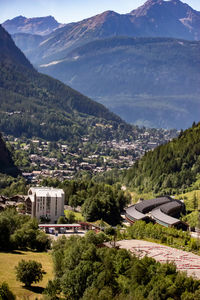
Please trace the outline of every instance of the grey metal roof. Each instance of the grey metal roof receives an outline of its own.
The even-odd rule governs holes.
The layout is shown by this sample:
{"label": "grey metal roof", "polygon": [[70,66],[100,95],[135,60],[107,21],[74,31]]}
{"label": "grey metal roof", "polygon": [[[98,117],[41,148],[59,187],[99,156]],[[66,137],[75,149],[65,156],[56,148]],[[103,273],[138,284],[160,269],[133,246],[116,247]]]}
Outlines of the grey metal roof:
{"label": "grey metal roof", "polygon": [[179,219],[172,217],[166,214],[161,211],[160,207],[155,209],[151,212],[152,217],[156,218],[155,219],[160,221],[168,225],[174,225],[182,221],[179,220]]}
{"label": "grey metal roof", "polygon": [[159,207],[163,213],[167,214],[171,216],[174,216],[172,215],[183,211],[185,206],[181,201],[175,200],[174,201],[167,203]]}
{"label": "grey metal roof", "polygon": [[155,220],[159,223],[163,225],[170,225],[168,226],[174,225],[179,223],[183,223],[177,218],[171,216],[175,215],[180,212],[184,210],[184,203],[178,200],[173,199],[167,196],[165,197],[160,197],[155,199],[145,200],[130,207],[126,209],[126,213],[127,217],[134,221],[141,220],[142,220],[146,218],[151,218]]}
{"label": "grey metal roof", "polygon": [[149,212],[153,209],[166,203],[173,201],[173,199],[169,197],[159,197],[159,198],[147,200],[143,200],[142,202],[136,204],[135,206],[137,211],[138,211],[145,214]]}
{"label": "grey metal roof", "polygon": [[126,209],[126,214],[128,214],[128,215],[136,220],[141,220],[145,218],[146,216],[146,215],[142,213],[137,210],[135,205],[133,206],[132,206]]}

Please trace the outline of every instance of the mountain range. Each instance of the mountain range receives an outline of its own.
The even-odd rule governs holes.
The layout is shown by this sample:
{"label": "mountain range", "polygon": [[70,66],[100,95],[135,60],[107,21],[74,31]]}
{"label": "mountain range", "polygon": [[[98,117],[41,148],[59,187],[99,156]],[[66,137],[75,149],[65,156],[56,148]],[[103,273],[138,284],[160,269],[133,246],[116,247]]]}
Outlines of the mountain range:
{"label": "mountain range", "polygon": [[[200,40],[200,12],[194,10],[188,5],[183,3],[179,0],[172,0],[168,1],[162,0],[148,0],[145,4],[127,14],[119,14],[113,11],[108,11],[82,21],[68,24],[56,30],[55,29],[61,25],[52,17],[37,18],[27,19],[21,16],[17,17],[12,20],[5,21],[2,25],[10,34],[15,34],[13,38],[22,51],[26,50],[23,46],[26,42],[27,34],[45,35],[43,33],[49,31],[50,33],[43,37],[42,41],[35,38],[35,49],[31,46],[27,55],[31,62],[37,65],[44,63],[49,63],[55,60],[64,58],[68,52],[77,47],[94,40],[116,36],[143,37],[170,37],[191,40]],[[21,33],[27,33],[24,35]]]}
{"label": "mountain range", "polygon": [[101,136],[102,140],[106,135],[107,139],[115,137],[118,133],[118,126],[121,133],[125,127],[129,132],[133,128],[128,125],[102,105],[93,101],[65,85],[57,80],[41,74],[36,71],[23,54],[16,46],[12,40],[10,35],[0,26],[0,97],[1,101],[0,106],[0,130],[7,134],[10,134],[15,136],[38,137],[50,140],[57,140],[62,139],[66,141],[75,143],[80,141],[80,137],[86,135],[94,141],[96,136]]}
{"label": "mountain range", "polygon": [[11,34],[18,33],[22,33],[36,35],[45,35],[49,34],[55,30],[62,26],[62,24],[58,23],[55,19],[55,18],[51,16],[43,17],[31,18],[27,18],[23,16],[19,16],[9,20],[8,20],[3,23],[3,27]]}
{"label": "mountain range", "polygon": [[[199,59],[200,19],[200,12],[196,11],[179,0],[149,0],[140,7],[127,14],[120,15],[112,11],[108,11],[82,21],[64,25],[58,24],[58,29],[53,30],[47,35],[39,35],[39,21],[36,35],[29,31],[25,33],[26,26],[13,25],[20,17],[4,22],[3,26],[9,30],[10,25],[12,28],[12,36],[16,44],[27,56],[30,60],[40,71],[58,79],[90,97],[105,105],[114,112],[118,114],[127,122],[153,127],[176,128],[187,128],[194,121],[199,121],[199,90],[200,82]],[[37,18],[32,18],[29,22],[37,23]],[[48,17],[42,20],[48,24]]]}
{"label": "mountain range", "polygon": [[183,40],[164,38],[137,38],[115,37],[113,38],[100,40],[92,42],[75,49],[70,53],[60,63],[43,65],[38,69],[43,73],[50,74],[55,77],[108,107],[112,111],[119,115],[128,122],[149,127],[174,128],[186,128],[190,127],[194,120],[198,122],[200,114],[200,107],[199,103],[200,99],[200,42],[191,42]]}

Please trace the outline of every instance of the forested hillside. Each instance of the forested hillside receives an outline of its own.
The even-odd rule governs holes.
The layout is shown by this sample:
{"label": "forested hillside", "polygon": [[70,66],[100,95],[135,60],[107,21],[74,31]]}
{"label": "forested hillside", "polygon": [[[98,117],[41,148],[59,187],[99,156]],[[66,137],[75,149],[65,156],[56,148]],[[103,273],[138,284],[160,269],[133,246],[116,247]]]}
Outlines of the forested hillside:
{"label": "forested hillside", "polygon": [[170,194],[175,193],[178,191],[182,192],[197,180],[200,173],[200,122],[196,125],[194,124],[192,128],[180,133],[179,137],[171,141],[165,145],[161,145],[154,150],[145,154],[143,158],[136,162],[136,164],[125,173],[124,180],[131,188],[135,188],[142,192],[150,191],[154,191],[154,193],[163,193]]}
{"label": "forested hillside", "polygon": [[57,240],[53,246],[52,252],[55,274],[54,279],[48,282],[45,292],[51,299],[56,299],[56,296],[61,295],[70,300],[84,300],[95,299],[100,300],[104,299],[109,300],[121,300],[125,299],[130,300],[153,300],[168,299],[181,300],[198,300],[200,293],[200,281],[187,276],[185,273],[178,272],[175,265],[172,263],[161,264],[153,259],[146,256],[140,259],[136,255],[132,255],[127,250],[123,249],[100,248],[96,246],[106,240],[106,236],[102,233],[96,234],[90,231],[82,238],[79,236],[71,236],[69,239],[64,237]]}
{"label": "forested hillside", "polygon": [[[120,118],[112,113],[102,105],[93,101],[58,81],[37,72],[31,65],[19,49],[15,45],[8,33],[0,26],[0,53],[3,53],[0,57],[0,96],[1,100],[0,109],[0,130],[7,134],[11,134],[15,136],[40,137],[49,140],[56,140],[63,139],[67,141],[76,141],[81,135],[100,136],[109,139],[117,134],[130,131],[132,128],[124,123]],[[101,126],[96,126],[96,124],[101,124]]]}
{"label": "forested hillside", "polygon": [[4,173],[9,175],[16,176],[20,174],[20,172],[16,166],[15,166],[10,153],[6,147],[5,143],[2,138],[1,133],[0,135],[0,173]]}
{"label": "forested hillside", "polygon": [[70,23],[44,36],[44,24],[52,24],[54,29],[59,25],[52,17],[48,17],[28,19],[20,17],[4,22],[3,26],[14,33],[13,38],[17,45],[40,71],[56,78],[87,96],[99,102],[121,117],[126,122],[146,127],[187,129],[194,121],[199,122],[199,113],[200,61],[199,56],[200,40],[200,13],[188,5],[179,0],[166,1],[162,0],[148,0],[141,6],[127,14],[119,14],[113,11],[107,11],[82,21]]}

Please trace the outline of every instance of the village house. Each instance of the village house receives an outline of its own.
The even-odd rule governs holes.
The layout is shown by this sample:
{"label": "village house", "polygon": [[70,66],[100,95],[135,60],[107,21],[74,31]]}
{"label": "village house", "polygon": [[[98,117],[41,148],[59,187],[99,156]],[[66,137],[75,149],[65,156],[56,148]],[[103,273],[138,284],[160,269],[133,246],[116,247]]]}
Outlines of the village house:
{"label": "village house", "polygon": [[31,215],[32,217],[36,217],[38,220],[45,219],[49,220],[52,223],[56,223],[59,217],[63,215],[64,215],[64,199],[65,195],[63,190],[50,187],[31,187],[28,192],[28,196],[26,200],[26,213]]}

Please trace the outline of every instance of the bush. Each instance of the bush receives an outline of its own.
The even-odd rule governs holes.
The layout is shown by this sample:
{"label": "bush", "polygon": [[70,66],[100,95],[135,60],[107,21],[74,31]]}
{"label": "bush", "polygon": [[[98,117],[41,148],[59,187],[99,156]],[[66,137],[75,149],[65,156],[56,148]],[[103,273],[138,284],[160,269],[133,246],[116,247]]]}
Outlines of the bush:
{"label": "bush", "polygon": [[15,298],[14,294],[10,291],[8,284],[5,282],[3,282],[0,286],[0,300],[14,300]]}

